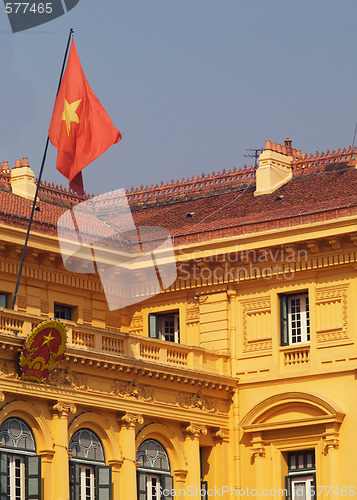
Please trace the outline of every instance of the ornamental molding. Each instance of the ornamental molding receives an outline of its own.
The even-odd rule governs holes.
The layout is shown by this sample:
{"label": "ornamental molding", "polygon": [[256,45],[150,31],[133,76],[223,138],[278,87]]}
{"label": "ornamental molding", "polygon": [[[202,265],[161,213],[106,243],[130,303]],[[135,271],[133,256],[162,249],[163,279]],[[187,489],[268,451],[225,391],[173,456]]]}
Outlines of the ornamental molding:
{"label": "ornamental molding", "polygon": [[348,285],[334,288],[330,287],[316,290],[316,295],[315,300],[317,306],[333,302],[337,302],[341,304],[342,312],[342,326],[337,328],[333,328],[330,330],[323,330],[321,329],[317,330],[317,343],[325,342],[345,340],[350,338],[348,334]]}
{"label": "ornamental molding", "polygon": [[138,414],[135,414],[127,413],[123,415],[118,417],[118,420],[120,424],[125,426],[128,427],[134,427],[137,423],[141,425],[144,423],[144,419],[142,415]]}
{"label": "ornamental molding", "polygon": [[153,387],[146,385],[140,384],[136,379],[130,382],[126,382],[119,380],[114,380],[112,394],[119,397],[132,397],[138,400],[149,401],[155,401],[155,391]]}
{"label": "ornamental molding", "polygon": [[194,323],[199,322],[199,318],[200,316],[198,304],[196,304],[194,305],[188,306],[186,310],[186,323]]}
{"label": "ornamental molding", "polygon": [[19,379],[18,369],[18,365],[16,362],[8,360],[0,360],[0,377],[16,379]]}
{"label": "ornamental molding", "polygon": [[187,426],[182,426],[182,430],[184,434],[193,437],[198,438],[200,434],[207,435],[207,428],[206,426],[193,423],[191,423]]}
{"label": "ornamental molding", "polygon": [[254,460],[257,458],[265,458],[266,452],[265,448],[263,444],[264,443],[256,443],[250,448],[250,452]]}
{"label": "ornamental molding", "polygon": [[77,410],[75,404],[73,403],[67,403],[62,401],[58,401],[58,402],[54,404],[50,404],[50,409],[53,413],[57,413],[61,416],[67,416],[69,412],[70,413],[75,414]]}
{"label": "ornamental molding", "polygon": [[194,393],[179,392],[177,395],[177,401],[176,405],[180,407],[188,409],[189,408],[196,408],[206,412],[211,412],[209,413],[217,412],[217,400],[212,397],[204,395],[201,391]]}
{"label": "ornamental molding", "polygon": [[77,390],[87,391],[89,388],[88,376],[85,374],[80,372],[76,372],[68,369],[57,369],[56,371],[51,373],[47,378],[46,383],[53,386],[62,386],[60,385],[68,386]]}
{"label": "ornamental molding", "polygon": [[248,338],[248,318],[256,314],[263,313],[271,313],[271,302],[270,297],[263,297],[258,300],[252,300],[246,301],[242,303],[243,317],[243,352],[245,353],[261,351],[267,351],[272,349],[272,340],[267,338],[250,340]]}
{"label": "ornamental molding", "polygon": [[211,435],[215,441],[218,441],[229,442],[229,429],[225,428],[221,428],[217,430],[213,430],[211,433]]}
{"label": "ornamental molding", "polygon": [[324,450],[328,451],[331,449],[338,449],[339,447],[339,441],[338,437],[330,437],[326,439],[323,439],[323,442]]}

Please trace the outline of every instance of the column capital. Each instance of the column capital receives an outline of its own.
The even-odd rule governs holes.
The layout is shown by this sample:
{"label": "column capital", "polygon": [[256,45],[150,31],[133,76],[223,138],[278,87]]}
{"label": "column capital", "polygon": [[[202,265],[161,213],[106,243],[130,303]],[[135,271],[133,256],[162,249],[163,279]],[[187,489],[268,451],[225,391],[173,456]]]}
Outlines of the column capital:
{"label": "column capital", "polygon": [[143,424],[144,420],[143,416],[139,414],[135,414],[127,413],[126,414],[119,416],[117,419],[120,424],[120,425],[128,427],[135,427],[136,423],[141,424],[139,425]]}
{"label": "column capital", "polygon": [[185,424],[182,428],[183,433],[189,436],[193,437],[198,438],[200,434],[206,435],[207,434],[207,430],[206,426],[193,423],[190,423],[187,427]]}
{"label": "column capital", "polygon": [[188,472],[187,470],[179,469],[173,471],[174,476],[177,481],[184,482],[186,479]]}
{"label": "column capital", "polygon": [[67,416],[69,412],[70,413],[75,414],[77,410],[75,404],[73,403],[67,403],[62,401],[58,401],[58,402],[54,404],[50,404],[50,410],[55,414],[59,414],[61,418],[63,416]]}
{"label": "column capital", "polygon": [[220,428],[217,430],[212,430],[211,435],[215,441],[219,441],[228,442],[229,440],[229,429],[225,428]]}
{"label": "column capital", "polygon": [[123,460],[114,459],[112,460],[108,460],[108,465],[112,466],[113,469],[118,470],[120,469],[123,463]]}

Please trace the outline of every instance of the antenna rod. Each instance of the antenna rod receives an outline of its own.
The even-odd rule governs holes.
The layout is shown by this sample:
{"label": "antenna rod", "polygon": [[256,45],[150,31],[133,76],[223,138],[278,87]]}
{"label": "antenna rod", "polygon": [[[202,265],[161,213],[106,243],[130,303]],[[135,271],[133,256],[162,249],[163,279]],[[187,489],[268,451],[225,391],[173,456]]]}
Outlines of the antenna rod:
{"label": "antenna rod", "polygon": [[354,134],[352,146],[352,150],[353,150],[355,142],[356,135],[357,129],[357,121],[356,124]]}

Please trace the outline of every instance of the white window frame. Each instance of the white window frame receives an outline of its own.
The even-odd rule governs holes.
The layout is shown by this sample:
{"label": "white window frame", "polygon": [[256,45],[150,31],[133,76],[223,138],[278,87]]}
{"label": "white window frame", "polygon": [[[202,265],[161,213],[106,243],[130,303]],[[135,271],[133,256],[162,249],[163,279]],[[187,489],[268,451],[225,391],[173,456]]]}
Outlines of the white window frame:
{"label": "white window frame", "polygon": [[[292,345],[308,343],[310,342],[310,322],[309,309],[308,292],[304,293],[287,296],[288,318],[288,331],[289,345]],[[300,310],[298,311],[294,311],[294,306],[293,301],[297,301],[298,299],[300,302],[299,306]],[[302,336],[300,340],[293,339],[293,336],[297,337],[298,335]],[[294,335],[294,329],[301,331],[298,334]]]}
{"label": "white window frame", "polygon": [[[95,467],[90,465],[81,464],[79,465],[80,477],[80,500],[95,500]],[[89,473],[89,478],[90,482],[89,486],[90,490],[89,497],[86,492],[87,486],[87,470]]]}
{"label": "white window frame", "polygon": [[[8,454],[8,479],[9,491],[10,495],[9,496],[10,500],[25,500],[25,490],[26,472],[25,457],[20,455],[14,454]],[[20,460],[20,494],[17,494],[16,489],[17,489],[16,482],[16,460]]]}
{"label": "white window frame", "polygon": [[[307,474],[301,475],[302,474],[297,474],[295,475],[290,475],[291,479],[291,496],[292,500],[305,500],[313,500],[316,496],[311,494],[311,491],[313,483],[313,477],[311,474]],[[306,495],[305,497],[301,496],[303,495],[295,494],[295,485],[300,484],[298,483],[304,483],[305,485],[305,489]]]}
{"label": "white window frame", "polygon": [[[156,474],[147,474],[146,477],[147,499],[148,500],[161,500],[161,497],[159,488],[157,488],[161,483],[160,479],[160,475]],[[153,483],[155,480],[157,484],[153,485]],[[155,493],[152,489],[156,489]]]}
{"label": "white window frame", "polygon": [[[168,341],[176,343],[179,343],[179,314],[180,313],[176,312],[157,316],[158,324],[159,338],[164,341]],[[174,322],[173,329],[174,331],[166,334],[165,331],[165,322],[169,318],[173,318],[173,324]],[[168,340],[165,335],[169,335],[173,334],[174,338],[174,340]]]}

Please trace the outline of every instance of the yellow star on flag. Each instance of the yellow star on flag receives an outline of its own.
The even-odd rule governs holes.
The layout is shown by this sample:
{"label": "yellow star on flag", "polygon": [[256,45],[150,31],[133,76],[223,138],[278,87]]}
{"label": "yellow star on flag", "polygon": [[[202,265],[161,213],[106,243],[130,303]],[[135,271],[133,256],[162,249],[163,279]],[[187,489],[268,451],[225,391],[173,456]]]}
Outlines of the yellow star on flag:
{"label": "yellow star on flag", "polygon": [[52,331],[52,329],[49,334],[47,336],[43,336],[43,340],[44,339],[41,345],[41,348],[43,345],[50,344],[48,343],[56,337],[51,336]]}
{"label": "yellow star on flag", "polygon": [[66,120],[66,126],[68,137],[70,130],[71,122],[74,122],[79,123],[79,118],[77,114],[76,115],[76,110],[78,107],[82,99],[80,99],[71,103],[71,105],[65,98],[64,103],[64,108],[62,116],[62,120]]}

